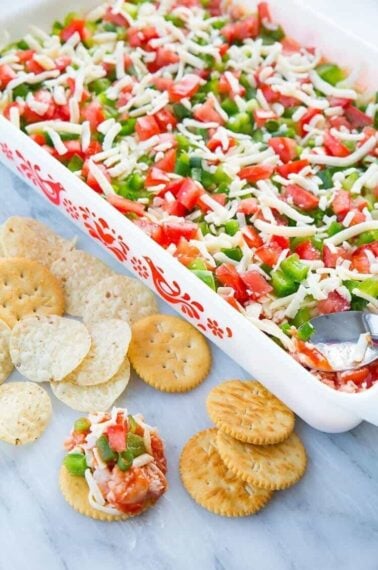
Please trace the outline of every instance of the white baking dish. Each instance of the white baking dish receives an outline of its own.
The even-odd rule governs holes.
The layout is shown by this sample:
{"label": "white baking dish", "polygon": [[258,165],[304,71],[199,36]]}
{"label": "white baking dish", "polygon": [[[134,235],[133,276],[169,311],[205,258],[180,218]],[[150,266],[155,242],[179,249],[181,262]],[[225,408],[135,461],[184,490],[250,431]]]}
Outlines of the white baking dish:
{"label": "white baking dish", "polygon": [[[266,336],[135,226],[57,161],[6,120],[0,116],[0,160],[24,179],[56,207],[115,256],[119,262],[133,272],[229,355],[280,398],[308,423],[318,429],[330,432],[340,432],[348,430],[366,420],[378,426],[378,384],[364,393],[354,394],[337,392],[320,382]],[[366,88],[373,91],[378,85],[377,49],[344,31],[294,0],[271,0],[272,13],[290,35],[307,45],[318,45],[325,55],[344,65],[361,69],[361,79]],[[52,22],[72,10],[85,10],[98,4],[98,0],[70,0],[63,2],[52,0],[33,1],[16,13],[11,6],[6,15],[1,15],[0,31],[9,31],[11,40],[22,37],[31,23],[48,30]],[[245,4],[250,10],[256,3],[245,0]]]}

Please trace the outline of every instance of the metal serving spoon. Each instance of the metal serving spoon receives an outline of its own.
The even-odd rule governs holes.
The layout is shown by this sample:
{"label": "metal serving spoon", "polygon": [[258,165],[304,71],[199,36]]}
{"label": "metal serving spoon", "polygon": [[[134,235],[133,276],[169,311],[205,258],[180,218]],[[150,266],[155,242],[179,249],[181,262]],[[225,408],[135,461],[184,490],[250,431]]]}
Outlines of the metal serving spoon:
{"label": "metal serving spoon", "polygon": [[[334,371],[340,371],[357,369],[370,363],[378,358],[378,315],[370,313],[365,313],[361,311],[347,311],[324,315],[313,318],[310,322],[315,327],[315,332],[311,337],[310,341],[326,358]],[[356,347],[361,335],[369,335],[365,338],[370,341],[364,353],[362,349],[362,355],[356,355]],[[313,366],[320,370],[326,370],[320,366]]]}

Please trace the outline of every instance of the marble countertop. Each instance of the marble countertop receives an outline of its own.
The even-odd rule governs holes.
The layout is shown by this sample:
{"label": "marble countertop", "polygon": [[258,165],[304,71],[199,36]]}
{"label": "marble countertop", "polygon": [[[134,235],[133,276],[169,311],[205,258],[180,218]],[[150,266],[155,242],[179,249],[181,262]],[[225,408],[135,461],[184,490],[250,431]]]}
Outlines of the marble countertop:
{"label": "marble countertop", "polygon": [[[307,474],[296,487],[276,494],[268,507],[255,516],[243,519],[226,519],[215,516],[197,506],[187,494],[180,483],[177,466],[181,448],[193,433],[210,425],[204,402],[210,388],[226,378],[247,378],[245,372],[213,346],[214,365],[210,377],[195,391],[182,395],[160,394],[134,377],[119,402],[135,412],[142,411],[150,423],[158,425],[167,444],[170,490],[157,506],[143,517],[124,523],[99,523],[78,515],[65,502],[58,489],[57,472],[63,455],[62,444],[77,414],[53,398],[54,412],[52,422],[42,437],[33,445],[17,448],[0,443],[0,570],[87,570],[194,570],[335,570],[341,568],[345,570],[378,570],[378,479],[377,428],[364,423],[348,434],[328,435],[318,432],[298,420],[297,429],[308,450],[309,464]],[[0,223],[10,215],[31,216],[48,224],[63,236],[78,234],[76,228],[6,169],[0,166]],[[355,2],[317,0],[317,5],[345,25],[373,40],[378,19],[378,2],[374,0]],[[116,262],[83,234],[79,234],[79,246],[103,259],[115,269],[120,269]],[[0,0],[0,10],[6,6],[5,0]],[[162,302],[162,311],[172,312]]]}

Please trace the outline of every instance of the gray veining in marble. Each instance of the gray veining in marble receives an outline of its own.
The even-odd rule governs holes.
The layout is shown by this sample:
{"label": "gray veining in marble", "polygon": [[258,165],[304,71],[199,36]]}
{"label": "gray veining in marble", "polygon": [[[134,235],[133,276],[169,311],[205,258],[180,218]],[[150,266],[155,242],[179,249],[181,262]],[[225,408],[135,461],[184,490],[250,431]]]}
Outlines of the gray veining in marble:
{"label": "gray veining in marble", "polygon": [[[99,523],[78,515],[65,503],[58,489],[57,472],[63,455],[62,444],[77,413],[53,399],[54,413],[52,421],[42,438],[32,445],[17,449],[0,442],[0,570],[203,570],[378,570],[378,429],[364,423],[348,434],[330,436],[315,431],[299,421],[296,429],[305,442],[309,456],[308,472],[302,481],[292,489],[276,494],[271,503],[257,516],[244,519],[227,519],[214,516],[196,505],[181,486],[177,468],[180,449],[191,434],[210,425],[203,403],[210,388],[223,379],[246,376],[243,370],[217,349],[213,347],[214,365],[211,375],[203,385],[193,392],[182,395],[160,394],[134,377],[120,402],[134,411],[142,411],[150,423],[158,425],[167,445],[170,490],[155,509],[139,519],[124,523]],[[10,215],[28,215],[47,223],[66,238],[77,232],[75,227],[24,184],[0,166],[0,223]],[[357,30],[361,28],[363,9],[372,16],[368,34],[373,38],[374,20],[378,7],[377,0],[367,0],[357,3],[336,0],[331,11],[352,28],[355,13]],[[117,263],[81,233],[78,240],[81,247],[95,254],[117,269]],[[0,9],[7,3],[1,0]],[[323,8],[328,4],[319,0]]]}

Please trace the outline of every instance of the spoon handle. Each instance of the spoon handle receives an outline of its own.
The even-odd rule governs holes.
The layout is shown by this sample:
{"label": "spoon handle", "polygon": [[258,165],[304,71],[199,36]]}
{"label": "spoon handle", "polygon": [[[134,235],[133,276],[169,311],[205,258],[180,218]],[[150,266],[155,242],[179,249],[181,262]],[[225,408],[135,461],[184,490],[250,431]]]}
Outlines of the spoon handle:
{"label": "spoon handle", "polygon": [[378,315],[371,313],[363,313],[363,318],[365,325],[369,331],[373,340],[374,341],[378,341]]}

